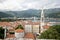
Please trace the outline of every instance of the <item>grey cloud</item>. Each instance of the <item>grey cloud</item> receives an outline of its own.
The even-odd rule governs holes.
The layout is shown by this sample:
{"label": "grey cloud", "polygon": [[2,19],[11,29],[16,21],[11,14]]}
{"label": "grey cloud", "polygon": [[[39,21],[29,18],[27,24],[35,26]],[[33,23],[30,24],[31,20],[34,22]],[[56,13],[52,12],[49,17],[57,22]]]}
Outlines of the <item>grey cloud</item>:
{"label": "grey cloud", "polygon": [[6,1],[7,0],[0,0],[0,3],[2,3]]}

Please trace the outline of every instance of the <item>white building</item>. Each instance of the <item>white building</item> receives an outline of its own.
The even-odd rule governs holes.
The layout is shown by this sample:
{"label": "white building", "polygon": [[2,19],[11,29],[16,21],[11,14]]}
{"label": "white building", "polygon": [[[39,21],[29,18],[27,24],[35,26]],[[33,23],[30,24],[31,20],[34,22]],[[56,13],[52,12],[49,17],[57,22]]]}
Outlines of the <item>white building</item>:
{"label": "white building", "polygon": [[24,36],[24,30],[20,29],[16,29],[18,30],[15,30],[15,37],[18,38],[23,38]]}
{"label": "white building", "polygon": [[32,32],[32,25],[26,24],[25,27],[25,32],[27,33],[28,32]]}
{"label": "white building", "polygon": [[35,34],[39,33],[39,25],[33,25],[33,33],[37,33]]}

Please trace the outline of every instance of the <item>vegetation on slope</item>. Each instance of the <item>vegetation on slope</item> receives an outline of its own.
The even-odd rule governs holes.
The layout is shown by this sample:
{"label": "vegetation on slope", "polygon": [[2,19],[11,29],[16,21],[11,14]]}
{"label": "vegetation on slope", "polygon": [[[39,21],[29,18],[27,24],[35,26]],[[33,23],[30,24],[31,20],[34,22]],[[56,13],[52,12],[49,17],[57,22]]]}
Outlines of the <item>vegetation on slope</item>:
{"label": "vegetation on slope", "polygon": [[51,26],[49,29],[42,33],[41,34],[39,37],[39,39],[60,39],[60,25],[54,25],[56,26]]}

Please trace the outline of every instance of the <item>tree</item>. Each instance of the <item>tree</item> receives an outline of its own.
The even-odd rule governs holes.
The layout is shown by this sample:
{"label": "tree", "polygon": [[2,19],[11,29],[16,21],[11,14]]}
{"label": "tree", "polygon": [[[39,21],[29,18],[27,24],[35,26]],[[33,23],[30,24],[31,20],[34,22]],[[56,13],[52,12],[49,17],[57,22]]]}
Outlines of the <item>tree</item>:
{"label": "tree", "polygon": [[0,39],[4,39],[4,30],[1,26],[0,29]]}
{"label": "tree", "polygon": [[47,30],[42,33],[41,34],[39,37],[39,39],[60,39],[60,25],[55,25],[53,26],[52,26]]}
{"label": "tree", "polygon": [[22,25],[17,25],[19,26],[15,29],[24,29]]}
{"label": "tree", "polygon": [[1,22],[1,17],[0,20]]}

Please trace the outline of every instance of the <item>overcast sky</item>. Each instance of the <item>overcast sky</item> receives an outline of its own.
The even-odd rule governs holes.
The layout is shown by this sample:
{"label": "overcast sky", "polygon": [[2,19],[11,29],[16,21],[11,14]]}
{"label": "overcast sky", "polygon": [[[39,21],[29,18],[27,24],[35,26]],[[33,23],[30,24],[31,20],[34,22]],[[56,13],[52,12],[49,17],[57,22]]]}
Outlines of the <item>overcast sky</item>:
{"label": "overcast sky", "polygon": [[0,10],[21,10],[34,9],[41,9],[43,7],[47,9],[50,8],[59,8],[60,6],[60,0],[0,0]]}

